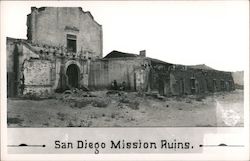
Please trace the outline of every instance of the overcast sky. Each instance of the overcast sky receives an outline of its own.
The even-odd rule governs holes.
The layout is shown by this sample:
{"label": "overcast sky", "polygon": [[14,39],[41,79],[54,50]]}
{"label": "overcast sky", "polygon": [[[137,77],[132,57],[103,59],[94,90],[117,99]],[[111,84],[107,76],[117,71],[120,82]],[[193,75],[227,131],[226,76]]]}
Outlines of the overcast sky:
{"label": "overcast sky", "polygon": [[16,38],[22,38],[26,39],[26,15],[30,13],[30,6],[40,7],[45,6],[57,6],[82,7],[84,11],[90,11],[97,22],[103,26],[103,50],[104,56],[113,50],[117,50],[125,52],[134,53],[138,54],[140,50],[146,50],[148,57],[156,58],[167,62],[187,65],[204,64],[219,70],[234,71],[248,69],[249,39],[249,14],[248,1],[159,1],[155,2],[149,1],[144,2],[140,1],[134,2],[124,1],[116,2],[112,1],[67,2],[34,2],[16,1],[14,2],[7,1],[2,2],[1,11],[2,31],[5,36]]}

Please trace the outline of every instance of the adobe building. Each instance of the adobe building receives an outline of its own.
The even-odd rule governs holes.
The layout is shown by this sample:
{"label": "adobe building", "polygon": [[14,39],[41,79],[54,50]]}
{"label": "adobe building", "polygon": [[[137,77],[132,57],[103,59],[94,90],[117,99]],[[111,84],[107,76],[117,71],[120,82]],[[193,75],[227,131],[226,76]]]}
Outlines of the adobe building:
{"label": "adobe building", "polygon": [[125,53],[117,51],[113,51],[103,58],[104,59],[95,60],[95,63],[91,63],[91,69],[95,69],[90,74],[89,88],[90,87],[99,89],[103,87],[106,88],[110,88],[111,82],[114,80],[116,80],[120,86],[124,81],[126,84],[126,89],[128,90],[157,93],[164,96],[175,96],[193,94],[198,94],[221,91],[229,91],[234,90],[234,83],[231,72],[227,72],[215,70],[203,64],[202,65],[188,66],[181,65],[168,63],[163,61],[147,57],[146,56],[146,51],[142,51],[138,54]]}
{"label": "adobe building", "polygon": [[93,90],[110,89],[112,82],[116,81],[120,86],[123,82],[127,90],[133,91],[156,92],[163,96],[205,93],[207,92],[226,91],[234,90],[234,84],[231,72],[217,71],[204,65],[190,66],[177,65],[146,57],[146,51],[142,51],[138,54],[123,53],[118,51],[113,51],[103,58],[102,47],[103,41],[102,26],[96,22],[90,12],[84,12],[80,7],[44,7],[40,8],[32,7],[31,12],[27,17],[27,40],[10,38],[7,38],[7,92],[9,97],[28,95],[47,96],[56,92],[62,92],[67,89],[74,88],[88,88]]}
{"label": "adobe building", "polygon": [[101,58],[103,54],[102,51],[102,26],[96,22],[90,12],[84,12],[80,7],[63,7],[59,8],[55,7],[44,7],[40,8],[32,7],[31,12],[27,17],[27,40],[7,38],[7,58],[8,96],[15,96],[29,94],[45,95],[53,92],[57,89],[66,90],[67,86],[72,87],[88,86],[89,65],[91,60]]}

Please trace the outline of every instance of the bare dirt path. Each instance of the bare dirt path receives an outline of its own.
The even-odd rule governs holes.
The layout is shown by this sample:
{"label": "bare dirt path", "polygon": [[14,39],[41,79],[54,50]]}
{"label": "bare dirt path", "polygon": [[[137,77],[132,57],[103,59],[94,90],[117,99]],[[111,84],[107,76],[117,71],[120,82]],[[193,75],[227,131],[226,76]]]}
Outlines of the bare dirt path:
{"label": "bare dirt path", "polygon": [[16,99],[8,99],[7,107],[8,115],[8,127],[134,127],[157,126],[179,127],[182,126],[202,127],[221,126],[243,126],[243,90],[237,90],[227,93],[218,93],[204,97],[191,96],[181,97],[174,97],[159,99],[148,96],[139,96],[138,93],[111,93],[107,94],[107,91],[97,91],[93,92],[89,95],[85,93],[77,94],[60,94],[52,99],[38,100]]}

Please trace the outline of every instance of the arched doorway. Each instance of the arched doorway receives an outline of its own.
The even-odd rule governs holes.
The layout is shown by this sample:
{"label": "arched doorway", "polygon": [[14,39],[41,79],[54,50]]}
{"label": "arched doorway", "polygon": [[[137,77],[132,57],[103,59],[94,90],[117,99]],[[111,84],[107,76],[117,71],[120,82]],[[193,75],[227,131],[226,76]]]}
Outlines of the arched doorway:
{"label": "arched doorway", "polygon": [[70,87],[71,88],[78,88],[79,76],[79,69],[76,64],[73,64],[69,65],[67,69],[66,74],[68,78],[68,84]]}

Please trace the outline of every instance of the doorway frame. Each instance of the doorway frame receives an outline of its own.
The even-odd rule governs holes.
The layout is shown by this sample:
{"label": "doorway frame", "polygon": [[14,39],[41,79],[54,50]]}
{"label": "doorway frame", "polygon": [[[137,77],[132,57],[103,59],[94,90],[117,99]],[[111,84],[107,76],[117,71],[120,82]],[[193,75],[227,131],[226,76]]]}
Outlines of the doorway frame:
{"label": "doorway frame", "polygon": [[81,80],[81,75],[82,71],[83,71],[79,62],[74,60],[69,60],[69,61],[65,63],[64,74],[65,72],[66,79],[66,83],[69,87],[68,77],[67,72],[68,67],[71,65],[76,65],[78,73],[78,81],[77,79],[78,82],[78,86],[77,84],[78,88],[81,86],[81,82],[80,84]]}

